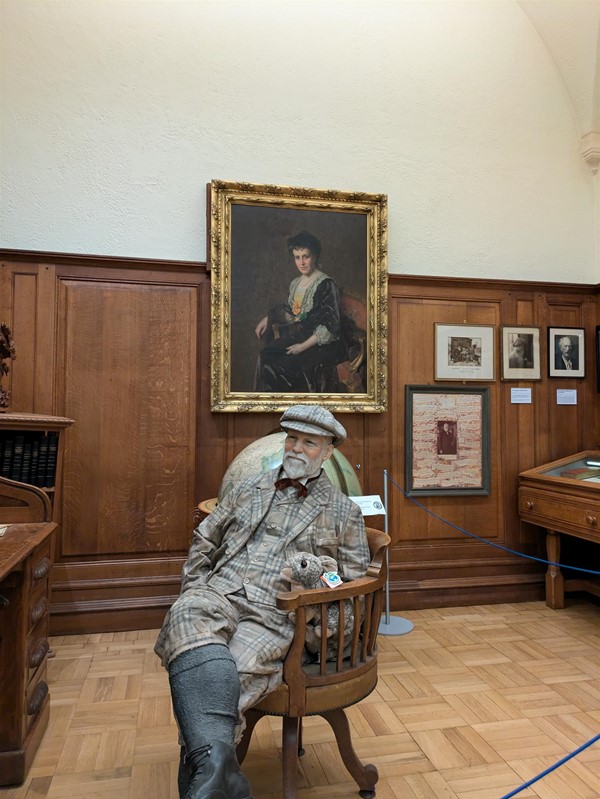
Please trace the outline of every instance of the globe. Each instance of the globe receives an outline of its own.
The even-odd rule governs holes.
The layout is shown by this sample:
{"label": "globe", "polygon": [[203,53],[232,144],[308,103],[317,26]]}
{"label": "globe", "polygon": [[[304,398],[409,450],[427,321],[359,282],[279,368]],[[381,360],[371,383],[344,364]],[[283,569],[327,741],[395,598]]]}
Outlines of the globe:
{"label": "globe", "polygon": [[[222,500],[231,489],[235,483],[244,478],[262,471],[268,471],[282,464],[286,432],[279,431],[260,438],[247,446],[233,459],[224,476],[219,490],[218,501]],[[339,450],[335,449],[331,458],[325,462],[323,468],[331,483],[348,496],[362,496],[362,488],[354,470],[349,462]]]}

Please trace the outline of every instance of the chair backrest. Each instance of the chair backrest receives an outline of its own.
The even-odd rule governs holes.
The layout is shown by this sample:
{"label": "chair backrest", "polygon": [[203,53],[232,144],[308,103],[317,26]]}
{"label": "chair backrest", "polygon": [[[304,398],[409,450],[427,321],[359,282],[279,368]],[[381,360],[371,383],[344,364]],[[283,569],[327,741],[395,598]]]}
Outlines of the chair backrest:
{"label": "chair backrest", "polygon": [[[283,676],[288,688],[289,714],[301,715],[308,710],[307,699],[311,688],[338,687],[341,696],[344,691],[344,684],[356,678],[365,685],[363,696],[371,691],[376,681],[375,671],[377,650],[376,640],[383,607],[383,597],[387,573],[386,551],[390,541],[389,535],[367,527],[367,534],[371,555],[371,562],[365,577],[345,584],[338,588],[304,592],[303,603],[295,606],[296,626],[293,642],[284,662]],[[322,630],[327,629],[327,609],[331,604],[338,607],[339,629],[343,630],[349,611],[352,617],[351,629],[346,636],[337,636],[334,654],[331,658],[331,644],[322,636],[318,662],[303,664],[303,655],[306,639],[306,610],[314,593],[322,595],[318,610]],[[344,706],[344,701],[340,699],[340,706]],[[372,677],[367,675],[373,669]],[[354,696],[351,701],[358,701]]]}

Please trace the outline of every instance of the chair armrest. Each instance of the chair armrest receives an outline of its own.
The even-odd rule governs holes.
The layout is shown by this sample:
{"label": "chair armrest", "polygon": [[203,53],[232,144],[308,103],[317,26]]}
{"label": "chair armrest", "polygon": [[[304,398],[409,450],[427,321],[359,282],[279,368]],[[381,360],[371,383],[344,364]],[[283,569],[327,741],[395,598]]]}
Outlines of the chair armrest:
{"label": "chair armrest", "polygon": [[299,590],[278,593],[276,599],[276,605],[278,609],[288,612],[293,611],[300,607],[311,605],[335,602],[371,593],[379,589],[385,582],[384,576],[377,577],[365,577],[344,583],[339,588],[323,588]]}

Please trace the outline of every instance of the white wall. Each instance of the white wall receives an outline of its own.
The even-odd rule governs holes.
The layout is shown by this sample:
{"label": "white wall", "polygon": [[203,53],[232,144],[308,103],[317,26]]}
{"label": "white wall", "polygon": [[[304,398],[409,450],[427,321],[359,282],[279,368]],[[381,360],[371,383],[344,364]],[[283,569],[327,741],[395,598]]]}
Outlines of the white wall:
{"label": "white wall", "polygon": [[581,132],[565,85],[530,21],[514,0],[358,0],[2,0],[2,207],[0,213],[0,247],[158,258],[205,260],[205,185],[211,178],[388,193],[389,197],[389,270],[400,273],[584,282],[599,281],[593,175],[579,154]]}

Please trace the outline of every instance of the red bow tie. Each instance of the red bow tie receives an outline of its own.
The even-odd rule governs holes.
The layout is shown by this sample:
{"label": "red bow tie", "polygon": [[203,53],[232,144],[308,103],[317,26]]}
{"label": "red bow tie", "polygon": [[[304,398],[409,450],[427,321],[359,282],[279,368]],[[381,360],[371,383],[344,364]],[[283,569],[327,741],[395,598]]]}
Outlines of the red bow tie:
{"label": "red bow tie", "polygon": [[274,485],[279,490],[283,490],[291,486],[295,487],[297,490],[297,496],[298,498],[307,496],[308,490],[306,486],[297,479],[286,477],[277,480]]}

